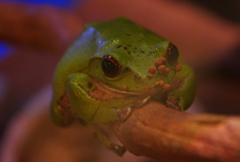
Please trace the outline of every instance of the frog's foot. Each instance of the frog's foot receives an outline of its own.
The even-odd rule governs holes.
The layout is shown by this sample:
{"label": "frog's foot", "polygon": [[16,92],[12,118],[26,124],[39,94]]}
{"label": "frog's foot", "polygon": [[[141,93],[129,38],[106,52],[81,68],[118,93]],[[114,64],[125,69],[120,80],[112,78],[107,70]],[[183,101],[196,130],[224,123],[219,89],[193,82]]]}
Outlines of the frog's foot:
{"label": "frog's foot", "polygon": [[[190,106],[194,99],[195,89],[195,78],[193,70],[188,66],[187,65],[183,65],[177,64],[175,68],[176,72],[176,74],[172,81],[169,83],[171,84],[171,88],[167,93],[167,98],[166,102],[167,106],[181,111],[185,111]],[[180,69],[185,69],[183,70]]]}
{"label": "frog's foot", "polygon": [[110,141],[109,145],[108,143],[103,143],[107,146],[106,147],[113,151],[119,156],[124,156],[122,155],[126,152],[126,148],[123,146],[118,145],[113,143]]}
{"label": "frog's foot", "polygon": [[92,124],[88,124],[88,127],[92,129],[97,135],[98,138],[103,142],[106,147],[114,152],[119,156],[121,156],[126,152],[126,148],[123,146],[121,146],[117,144],[111,142],[107,135],[104,131],[104,130],[99,127],[99,126]]}

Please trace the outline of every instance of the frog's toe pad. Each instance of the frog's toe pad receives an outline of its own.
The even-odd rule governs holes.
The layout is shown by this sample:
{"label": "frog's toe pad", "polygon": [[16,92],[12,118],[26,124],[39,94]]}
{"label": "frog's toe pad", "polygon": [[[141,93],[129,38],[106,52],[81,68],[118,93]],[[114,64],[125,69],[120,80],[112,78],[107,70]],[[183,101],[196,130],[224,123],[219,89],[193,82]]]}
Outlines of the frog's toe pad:
{"label": "frog's toe pad", "polygon": [[121,156],[126,152],[126,148],[123,146],[115,145],[114,151],[117,155]]}

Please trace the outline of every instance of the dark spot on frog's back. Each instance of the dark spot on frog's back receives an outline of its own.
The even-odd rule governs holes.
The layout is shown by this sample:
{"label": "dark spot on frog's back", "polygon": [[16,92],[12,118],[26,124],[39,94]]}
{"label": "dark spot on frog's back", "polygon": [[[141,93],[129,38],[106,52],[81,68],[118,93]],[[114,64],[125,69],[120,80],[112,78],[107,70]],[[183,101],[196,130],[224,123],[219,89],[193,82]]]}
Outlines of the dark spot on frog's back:
{"label": "dark spot on frog's back", "polygon": [[127,36],[131,36],[131,34],[126,34]]}
{"label": "dark spot on frog's back", "polygon": [[116,47],[117,49],[122,47],[122,45],[119,45]]}

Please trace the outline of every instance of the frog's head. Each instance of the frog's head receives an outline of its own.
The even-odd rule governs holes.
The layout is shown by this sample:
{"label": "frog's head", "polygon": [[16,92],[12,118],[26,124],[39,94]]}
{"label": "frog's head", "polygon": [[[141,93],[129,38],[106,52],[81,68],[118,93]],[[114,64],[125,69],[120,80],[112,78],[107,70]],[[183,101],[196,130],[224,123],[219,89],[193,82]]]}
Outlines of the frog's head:
{"label": "frog's head", "polygon": [[106,46],[102,47],[90,61],[89,64],[88,73],[97,80],[101,82],[107,88],[120,92],[132,94],[143,94],[156,93],[156,91],[165,91],[171,89],[171,81],[175,75],[181,68],[178,62],[178,57],[179,55],[177,47],[168,41],[161,41],[155,44],[150,44],[139,42],[122,42],[114,40],[110,40]]}
{"label": "frog's head", "polygon": [[[109,22],[94,23],[87,25],[84,31],[68,50],[59,63],[56,69],[54,76],[53,89],[54,93],[52,101],[52,111],[56,119],[57,123],[60,123],[63,117],[68,115],[64,114],[66,108],[72,107],[80,117],[92,122],[101,123],[110,122],[119,118],[115,115],[108,115],[123,108],[127,105],[136,105],[144,103],[151,96],[156,97],[162,101],[167,97],[166,103],[172,107],[183,110],[190,106],[193,99],[194,89],[194,76],[191,69],[184,65],[182,72],[179,62],[179,55],[177,47],[170,42],[166,40],[146,29],[124,18],[120,18]],[[184,94],[184,100],[179,100]],[[190,92],[185,95],[185,90]],[[66,112],[72,113],[68,109]],[[106,114],[106,119],[102,115]],[[107,113],[104,112],[106,109]]]}

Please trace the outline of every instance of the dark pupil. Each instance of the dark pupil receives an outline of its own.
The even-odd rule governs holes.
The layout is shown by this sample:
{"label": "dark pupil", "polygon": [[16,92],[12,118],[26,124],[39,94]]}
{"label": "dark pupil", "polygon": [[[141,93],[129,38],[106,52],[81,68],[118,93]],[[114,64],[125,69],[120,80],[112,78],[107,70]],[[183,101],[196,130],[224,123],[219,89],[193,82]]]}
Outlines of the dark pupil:
{"label": "dark pupil", "polygon": [[115,77],[119,74],[120,70],[120,67],[117,61],[113,58],[109,56],[104,56],[102,60],[102,69],[104,73],[107,77],[111,77],[111,78]]}
{"label": "dark pupil", "polygon": [[177,47],[171,43],[170,44],[168,48],[168,51],[166,57],[169,63],[176,63],[178,59],[179,55],[179,53]]}

